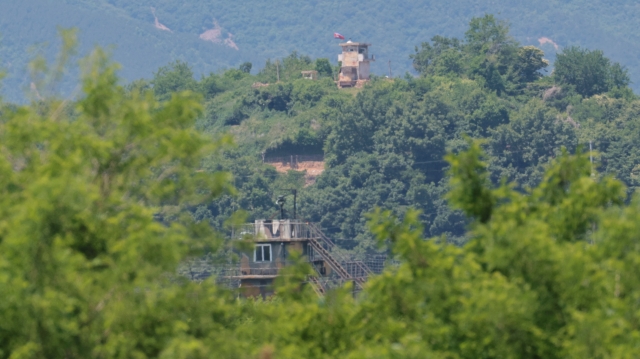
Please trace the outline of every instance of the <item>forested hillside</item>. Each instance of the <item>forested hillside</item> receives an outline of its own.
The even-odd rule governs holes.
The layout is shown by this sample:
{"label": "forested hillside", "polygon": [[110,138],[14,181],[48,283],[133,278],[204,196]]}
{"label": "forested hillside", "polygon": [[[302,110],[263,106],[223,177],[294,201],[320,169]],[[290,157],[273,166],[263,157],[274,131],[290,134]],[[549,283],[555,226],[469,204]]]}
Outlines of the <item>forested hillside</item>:
{"label": "forested hillside", "polygon": [[[267,2],[261,1],[195,0],[191,1],[161,0],[126,1],[122,0],[28,0],[22,1],[0,0],[0,66],[8,71],[3,93],[6,98],[17,99],[29,83],[24,71],[30,55],[29,48],[41,49],[44,43],[55,44],[56,26],[79,27],[83,51],[95,45],[114,45],[115,60],[123,65],[122,76],[127,80],[151,76],[152,71],[171,61],[180,60],[189,62],[198,76],[249,61],[256,64],[256,71],[267,59],[281,58],[295,50],[312,56],[329,58],[335,66],[338,49],[332,35],[335,31],[357,40],[373,43],[372,51],[378,57],[373,69],[379,75],[387,74],[389,60],[395,77],[413,69],[406,56],[417,44],[438,34],[461,37],[470,18],[492,12],[512,24],[512,35],[523,44],[541,46],[551,61],[562,48],[575,45],[605,51],[611,59],[628,67],[633,83],[640,83],[640,68],[636,61],[640,53],[640,38],[635,28],[640,9],[634,1],[564,1],[552,0],[539,2],[467,0],[448,3],[412,0],[396,3],[374,0],[364,4],[353,0],[306,2],[287,1]],[[75,88],[69,84],[66,89],[70,92]]]}
{"label": "forested hillside", "polygon": [[[187,64],[179,62],[158,69],[152,79],[122,86],[115,66],[99,48],[83,60],[80,94],[74,100],[43,89],[55,88],[74,48],[74,31],[62,32],[64,48],[54,64],[32,63],[40,93],[27,105],[0,102],[0,359],[33,358],[234,358],[260,359],[505,358],[640,358],[640,197],[628,195],[638,188],[639,99],[629,90],[626,71],[599,52],[571,47],[558,56],[554,77],[543,77],[539,71],[546,66],[541,49],[518,44],[492,16],[472,19],[463,38],[438,37],[423,43],[411,57],[420,78],[392,79],[376,78],[360,90],[338,90],[331,80],[333,70],[326,60],[293,54],[251,76],[249,63],[197,80]],[[320,297],[312,290],[314,270],[302,253],[291,252],[289,264],[278,271],[274,297],[248,299],[217,285],[213,278],[196,283],[179,274],[180,264],[229,251],[253,250],[254,242],[230,241],[219,233],[243,220],[241,208],[251,217],[266,216],[273,210],[273,195],[298,187],[305,217],[321,223],[330,234],[350,237],[358,254],[378,243],[395,261],[365,283],[359,293],[350,281]],[[324,153],[326,170],[315,183],[303,188],[302,173],[277,174],[261,157],[297,152]],[[300,79],[300,69],[315,69],[322,75],[318,81]]]}
{"label": "forested hillside", "polygon": [[[449,241],[460,243],[465,241],[466,218],[461,212],[453,210],[443,197],[449,190],[445,154],[466,149],[468,137],[483,140],[491,181],[496,184],[504,180],[514,184],[522,194],[539,184],[547,166],[563,152],[587,151],[593,158],[593,168],[621,179],[631,194],[640,183],[639,120],[637,114],[640,102],[628,87],[629,77],[624,68],[608,59],[601,51],[572,47],[559,54],[554,76],[542,76],[548,64],[541,49],[520,44],[511,37],[505,24],[491,16],[474,19],[462,38],[436,37],[420,45],[409,57],[420,76],[394,79],[376,77],[362,89],[339,90],[331,79],[337,69],[329,66],[326,59],[317,59],[294,53],[278,61],[278,67],[270,60],[255,76],[250,74],[250,63],[196,80],[187,63],[174,63],[159,69],[151,81],[141,80],[131,85],[132,91],[153,90],[157,99],[164,102],[176,91],[189,90],[201,93],[205,100],[205,112],[198,122],[198,128],[214,137],[226,134],[234,135],[237,146],[204,163],[206,171],[231,171],[238,193],[234,196],[224,196],[208,204],[188,208],[198,221],[206,221],[218,229],[237,210],[247,211],[250,220],[277,216],[275,198],[297,188],[299,195],[299,210],[304,218],[317,223],[342,246],[360,255],[377,249],[366,225],[366,214],[378,207],[388,208],[400,217],[410,208],[420,209],[425,236],[446,235]],[[311,185],[305,184],[304,171],[280,174],[270,165],[263,163],[266,157],[324,154],[325,172]],[[303,79],[299,71],[317,69],[321,75],[317,81]]]}

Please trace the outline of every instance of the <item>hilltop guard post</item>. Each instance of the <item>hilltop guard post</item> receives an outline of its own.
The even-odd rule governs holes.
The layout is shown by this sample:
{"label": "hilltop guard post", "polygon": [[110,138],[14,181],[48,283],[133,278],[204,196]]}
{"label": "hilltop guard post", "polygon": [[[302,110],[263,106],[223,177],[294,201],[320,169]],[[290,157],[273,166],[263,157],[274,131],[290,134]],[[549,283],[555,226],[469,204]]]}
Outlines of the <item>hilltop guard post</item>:
{"label": "hilltop guard post", "polygon": [[339,88],[350,87],[361,87],[365,82],[369,80],[370,72],[370,62],[375,60],[375,56],[369,54],[369,43],[357,43],[350,40],[345,43],[341,43],[342,53],[338,55],[338,61],[341,62],[341,67],[337,83]]}

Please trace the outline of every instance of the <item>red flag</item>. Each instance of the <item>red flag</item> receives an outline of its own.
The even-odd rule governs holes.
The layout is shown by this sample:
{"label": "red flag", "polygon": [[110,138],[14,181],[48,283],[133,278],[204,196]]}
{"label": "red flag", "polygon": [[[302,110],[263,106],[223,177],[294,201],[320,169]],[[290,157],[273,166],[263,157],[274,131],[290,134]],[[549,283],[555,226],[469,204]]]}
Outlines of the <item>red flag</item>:
{"label": "red flag", "polygon": [[336,39],[344,39],[346,38],[342,35],[336,32],[336,33],[333,34],[335,40]]}

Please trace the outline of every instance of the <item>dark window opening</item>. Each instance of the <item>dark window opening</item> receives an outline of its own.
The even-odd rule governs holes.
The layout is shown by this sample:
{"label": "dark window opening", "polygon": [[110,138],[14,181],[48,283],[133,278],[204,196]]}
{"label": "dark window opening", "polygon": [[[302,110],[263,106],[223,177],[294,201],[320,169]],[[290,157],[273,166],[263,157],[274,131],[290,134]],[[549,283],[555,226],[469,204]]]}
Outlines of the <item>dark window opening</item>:
{"label": "dark window opening", "polygon": [[264,254],[263,257],[264,257],[264,261],[271,261],[271,247],[269,246],[264,246],[263,249]]}
{"label": "dark window opening", "polygon": [[254,253],[254,261],[257,262],[270,262],[271,260],[271,245],[269,244],[263,244],[261,245],[256,245]]}

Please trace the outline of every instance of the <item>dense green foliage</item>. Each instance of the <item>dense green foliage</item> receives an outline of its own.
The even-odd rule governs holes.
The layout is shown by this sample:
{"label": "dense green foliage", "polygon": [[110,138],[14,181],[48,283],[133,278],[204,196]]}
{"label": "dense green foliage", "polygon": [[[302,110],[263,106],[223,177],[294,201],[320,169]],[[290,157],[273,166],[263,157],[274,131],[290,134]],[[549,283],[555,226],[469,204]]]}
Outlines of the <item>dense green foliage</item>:
{"label": "dense green foliage", "polygon": [[423,74],[434,76],[449,76],[458,77],[464,74],[468,77],[478,81],[488,88],[495,91],[498,95],[506,91],[512,94],[522,90],[522,85],[534,81],[542,76],[539,71],[548,66],[548,61],[543,58],[544,54],[542,50],[532,46],[520,47],[509,35],[509,29],[506,24],[498,21],[492,16],[487,16],[480,18],[475,18],[471,21],[469,30],[465,34],[465,42],[455,38],[448,38],[436,36],[432,39],[432,43],[423,43],[420,50],[416,49],[416,54],[411,56],[415,70]]}
{"label": "dense green foliage", "polygon": [[[292,0],[272,2],[256,0],[235,1],[223,0],[141,0],[137,1],[119,0],[0,0],[2,12],[9,15],[0,17],[0,67],[9,70],[4,89],[6,99],[18,100],[30,81],[24,70],[33,51],[43,51],[52,55],[45,45],[55,43],[56,26],[80,28],[83,53],[95,45],[113,46],[115,60],[123,64],[122,75],[128,81],[149,76],[162,65],[177,60],[189,63],[197,75],[234,67],[248,61],[254,63],[254,72],[268,59],[280,58],[295,50],[316,57],[329,58],[335,66],[338,48],[331,35],[337,31],[354,40],[370,42],[378,61],[374,63],[374,73],[386,74],[389,59],[395,76],[401,76],[412,68],[405,54],[416,45],[438,34],[462,37],[469,19],[493,12],[512,24],[513,36],[523,44],[539,46],[539,39],[548,38],[562,48],[572,46],[603,50],[611,59],[628,67],[634,87],[640,85],[640,69],[637,60],[640,49],[640,36],[634,27],[640,12],[634,1],[575,0],[571,1],[549,0],[540,2],[465,0],[448,3],[435,1],[409,0],[398,3],[376,0],[363,4],[355,0],[298,2]],[[210,29],[219,29],[219,43],[200,40],[199,35]],[[542,48],[551,61],[558,50],[548,41]],[[150,7],[154,9],[159,21],[173,32],[163,31],[154,27],[155,18]],[[239,51],[224,44],[225,39],[232,39]],[[76,86],[69,84],[66,88],[71,93]]]}
{"label": "dense green foliage", "polygon": [[[464,39],[438,37],[418,48],[412,57],[421,77],[392,80],[376,77],[362,89],[337,90],[324,60],[296,54],[269,63],[255,76],[246,71],[250,64],[195,79],[187,63],[174,62],[156,71],[153,78],[122,87],[104,53],[99,50],[83,62],[82,95],[76,100],[62,100],[42,92],[28,105],[0,104],[0,358],[257,358],[630,358],[639,357],[640,198],[630,196],[640,185],[640,101],[621,81],[593,96],[561,76],[541,77],[535,70],[544,66],[539,50],[516,43],[502,23],[489,16],[473,19]],[[380,249],[394,255],[400,264],[371,279],[356,299],[348,286],[319,299],[306,282],[311,269],[301,257],[278,278],[277,297],[265,301],[240,299],[208,280],[196,284],[176,275],[179,264],[190,256],[226,251],[230,246],[213,233],[238,219],[238,209],[251,219],[273,215],[273,198],[293,188],[298,188],[303,216],[316,222],[357,255]],[[326,169],[313,185],[305,186],[303,172],[280,174],[261,159],[271,156],[324,153]],[[64,32],[64,53],[48,71],[43,60],[33,62],[37,89],[53,88],[73,50],[73,32]],[[590,58],[566,54],[571,70],[591,66]],[[317,69],[322,77],[318,81],[303,80],[299,71]],[[609,70],[616,66],[605,59],[599,64]]]}
{"label": "dense green foliage", "polygon": [[558,57],[555,66],[555,77],[562,83],[575,86],[577,92],[584,96],[591,96],[628,86],[630,82],[626,69],[622,68],[618,63],[612,64],[604,55],[602,51],[590,51],[576,47],[569,47],[562,52]]}
{"label": "dense green foliage", "polygon": [[192,173],[203,157],[218,147],[194,130],[193,123],[202,109],[197,97],[186,93],[177,94],[161,105],[149,94],[128,96],[122,88],[117,86],[116,67],[108,62],[103,52],[97,51],[87,59],[83,77],[83,98],[74,104],[53,98],[41,99],[29,106],[20,107],[3,105],[0,114],[0,204],[0,290],[1,294],[0,358],[118,356],[117,347],[127,348],[129,340],[124,331],[109,337],[119,345],[101,347],[99,338],[106,325],[118,326],[129,322],[132,307],[143,311],[144,291],[154,292],[170,283],[161,273],[172,272],[178,262],[190,253],[218,247],[219,243],[208,225],[195,226],[189,216],[177,216],[170,226],[164,226],[153,218],[164,208],[200,202],[230,189],[227,174]]}
{"label": "dense green foliage", "polygon": [[[421,45],[411,57],[415,67],[421,74],[420,78],[392,79],[375,78],[362,90],[338,90],[326,76],[317,81],[302,80],[300,71],[318,68],[325,62],[294,53],[281,60],[269,61],[261,72],[254,76],[235,70],[210,75],[191,85],[192,77],[178,76],[184,64],[162,69],[151,82],[164,82],[168,78],[182,79],[181,88],[200,89],[206,100],[206,113],[199,121],[199,127],[213,136],[229,132],[236,137],[237,147],[224,153],[223,159],[204,163],[211,170],[232,171],[238,192],[236,197],[225,196],[208,205],[193,209],[198,220],[206,219],[217,228],[237,209],[248,211],[249,219],[273,217],[277,212],[273,204],[276,196],[288,193],[290,188],[299,189],[301,214],[307,219],[319,223],[327,233],[358,254],[375,251],[375,244],[363,216],[378,206],[391,209],[400,216],[409,208],[419,208],[427,237],[448,234],[449,241],[464,241],[465,216],[453,210],[442,197],[449,189],[446,178],[445,154],[466,148],[465,136],[483,139],[488,156],[488,180],[497,184],[503,179],[516,184],[519,192],[534,187],[542,180],[545,167],[565,148],[570,152],[593,145],[596,164],[623,181],[631,194],[637,185],[638,159],[638,120],[634,115],[639,102],[623,82],[595,96],[585,96],[560,76],[543,77],[539,70],[547,66],[540,49],[519,44],[509,35],[507,26],[489,15],[472,21],[464,39],[437,37]],[[277,174],[271,166],[261,164],[264,157],[301,155],[324,153],[325,171],[312,186],[305,186],[301,173]],[[576,67],[589,66],[589,59],[572,56],[572,50],[561,59]],[[602,72],[617,67],[604,58]],[[264,87],[250,87],[256,83],[270,83]],[[274,83],[279,72],[281,81]]]}
{"label": "dense green foliage", "polygon": [[471,218],[470,242],[460,248],[441,239],[425,240],[419,212],[410,209],[400,222],[390,212],[376,211],[370,218],[370,227],[380,243],[386,243],[401,262],[370,281],[356,300],[346,287],[320,301],[304,281],[311,268],[303,261],[288,268],[277,283],[278,297],[265,302],[238,299],[207,281],[200,283],[185,282],[171,275],[181,258],[204,243],[216,246],[206,225],[195,226],[186,219],[165,227],[151,218],[159,208],[150,205],[193,204],[194,194],[217,194],[225,185],[225,178],[194,171],[208,142],[191,127],[198,107],[189,93],[175,95],[161,106],[150,97],[127,97],[100,56],[86,74],[83,98],[66,112],[64,103],[50,101],[2,110],[0,252],[0,316],[0,358],[126,358],[425,358],[630,358],[638,356],[638,284],[640,201],[625,205],[624,184],[610,177],[591,176],[591,165],[587,156],[561,154],[547,170],[540,184],[525,195],[506,184],[496,188],[490,186],[479,143],[470,142],[469,150],[449,157],[452,190],[448,198]]}

